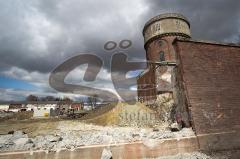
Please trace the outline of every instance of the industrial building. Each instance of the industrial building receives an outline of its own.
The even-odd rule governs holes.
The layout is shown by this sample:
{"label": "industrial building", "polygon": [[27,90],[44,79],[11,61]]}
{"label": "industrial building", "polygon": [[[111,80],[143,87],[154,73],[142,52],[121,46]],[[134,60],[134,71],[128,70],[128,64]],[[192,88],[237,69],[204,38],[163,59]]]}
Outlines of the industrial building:
{"label": "industrial building", "polygon": [[[236,138],[239,134],[240,122],[239,116],[240,112],[240,46],[238,45],[200,40],[195,40],[191,38],[190,23],[187,18],[180,14],[171,13],[157,16],[149,20],[145,25],[143,32],[145,42],[146,56],[148,63],[148,69],[138,76],[137,80],[138,88],[138,100],[143,103],[151,107],[159,106],[158,104],[167,93],[175,101],[171,108],[174,113],[174,120],[184,127],[192,127],[198,137],[208,134],[199,141],[200,147],[210,147],[214,149],[224,148],[226,149],[239,147],[240,143]],[[221,136],[212,136],[213,133],[223,134]]]}

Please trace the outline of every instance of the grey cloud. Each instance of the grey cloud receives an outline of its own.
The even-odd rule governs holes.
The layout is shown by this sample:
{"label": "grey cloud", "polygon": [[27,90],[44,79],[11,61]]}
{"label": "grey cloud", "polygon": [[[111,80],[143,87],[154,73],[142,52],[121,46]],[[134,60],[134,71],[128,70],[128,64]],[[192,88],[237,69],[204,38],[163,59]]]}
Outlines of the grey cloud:
{"label": "grey cloud", "polygon": [[194,0],[180,0],[182,1],[176,0],[155,0],[153,1],[148,1],[151,7],[152,12],[148,15],[151,16],[164,12],[177,12],[181,13],[187,17],[190,21],[193,38],[220,41],[224,41],[233,42],[234,38],[239,35],[239,30],[240,16],[239,18],[240,12],[240,1],[232,0],[213,0],[209,1],[205,0],[198,1]]}
{"label": "grey cloud", "polygon": [[[150,1],[144,0],[131,0],[113,1],[107,0],[99,1],[91,0],[87,1],[71,0],[34,0],[30,1],[18,0],[0,1],[0,19],[1,23],[0,28],[0,74],[6,73],[11,71],[13,67],[25,70],[27,76],[35,76],[27,80],[40,86],[42,93],[57,93],[49,87],[47,77],[52,70],[67,59],[81,53],[93,53],[102,58],[104,62],[103,73],[99,74],[99,78],[98,83],[107,86],[112,81],[101,77],[110,73],[110,64],[111,56],[115,53],[123,52],[128,54],[130,60],[145,61],[145,52],[143,45],[142,29],[146,21],[152,17],[162,13],[171,12],[178,12],[183,14],[190,20],[192,33],[193,38],[202,39],[206,39],[220,41],[239,42],[239,29],[240,1],[232,0],[213,0],[209,1],[205,0],[200,1],[192,0],[154,0]],[[107,51],[102,48],[109,39],[118,43],[124,39],[130,39],[133,43],[132,48],[125,50],[118,48],[112,51]],[[13,77],[25,80],[23,75]],[[42,79],[36,82],[38,78]],[[40,78],[44,75],[44,79]]]}
{"label": "grey cloud", "polygon": [[[104,43],[109,40],[114,40],[119,41],[126,38],[131,40],[136,41],[135,45],[138,49],[128,53],[132,56],[144,57],[144,52],[142,42],[141,29],[136,19],[141,17],[132,17],[131,21],[136,21],[133,26],[126,19],[127,11],[123,14],[121,6],[127,5],[126,0],[124,3],[107,1],[79,1],[75,0],[65,1],[39,1],[35,0],[29,3],[25,1],[18,1],[18,3],[14,3],[13,1],[2,1],[1,8],[5,8],[4,10],[0,10],[0,14],[5,16],[0,17],[0,19],[4,25],[0,28],[0,32],[5,34],[0,34],[0,45],[1,63],[6,63],[10,65],[20,67],[29,71],[37,71],[47,73],[63,61],[77,53],[86,52],[93,52],[101,56],[107,65],[109,64],[110,56],[102,50]],[[55,36],[52,32],[55,28],[59,29]],[[41,46],[46,44],[46,48],[41,50]],[[49,35],[53,34],[53,38]],[[37,44],[34,43],[35,40]]]}

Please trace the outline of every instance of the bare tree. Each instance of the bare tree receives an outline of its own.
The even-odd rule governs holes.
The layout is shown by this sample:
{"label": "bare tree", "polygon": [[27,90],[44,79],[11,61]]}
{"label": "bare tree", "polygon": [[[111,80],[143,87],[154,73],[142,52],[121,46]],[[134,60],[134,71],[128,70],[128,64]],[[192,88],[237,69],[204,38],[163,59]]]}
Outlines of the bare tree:
{"label": "bare tree", "polygon": [[61,100],[67,102],[72,102],[72,101],[69,97],[65,97]]}
{"label": "bare tree", "polygon": [[97,108],[96,107],[98,95],[94,95],[89,97],[88,97],[87,101],[90,106],[91,104],[91,109]]}
{"label": "bare tree", "polygon": [[57,99],[55,97],[51,96],[48,96],[44,97],[40,100],[45,101],[55,101]]}
{"label": "bare tree", "polygon": [[26,101],[38,101],[38,97],[33,95],[30,95],[26,97]]}

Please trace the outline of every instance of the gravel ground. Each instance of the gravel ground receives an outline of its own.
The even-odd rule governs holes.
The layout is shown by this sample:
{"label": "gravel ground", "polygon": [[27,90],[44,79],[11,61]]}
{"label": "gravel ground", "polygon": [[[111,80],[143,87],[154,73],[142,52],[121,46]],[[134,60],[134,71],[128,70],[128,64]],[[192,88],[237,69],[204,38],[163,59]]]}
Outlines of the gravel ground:
{"label": "gravel ground", "polygon": [[14,133],[5,135],[0,135],[0,151],[5,151],[28,150],[40,150],[55,151],[59,151],[66,148],[72,150],[84,145],[103,144],[110,144],[127,142],[142,141],[148,146],[155,146],[150,143],[154,143],[154,140],[170,138],[178,138],[190,136],[194,135],[193,130],[185,128],[178,132],[172,132],[169,130],[161,130],[155,129],[153,132],[153,129],[149,129],[125,127],[105,127],[87,124],[81,123],[79,122],[75,123],[64,121],[59,123],[57,129],[50,133],[43,135],[39,135],[35,137],[31,138],[26,134],[21,131],[15,131]]}

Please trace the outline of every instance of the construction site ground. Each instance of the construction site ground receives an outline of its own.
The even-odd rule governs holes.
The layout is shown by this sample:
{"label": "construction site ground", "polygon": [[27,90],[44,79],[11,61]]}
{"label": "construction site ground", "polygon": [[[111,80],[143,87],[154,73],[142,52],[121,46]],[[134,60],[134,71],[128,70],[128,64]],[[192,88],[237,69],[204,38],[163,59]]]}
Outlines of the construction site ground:
{"label": "construction site ground", "polygon": [[[119,112],[125,114],[127,110],[130,114],[134,112],[153,113],[150,109],[138,104],[134,106],[126,106],[126,104],[121,103],[116,106],[110,106],[89,112],[89,114],[82,119],[63,119],[59,118],[37,119],[30,119],[16,120],[18,119],[4,120],[0,120],[0,158],[7,158],[11,159],[16,158],[54,158],[58,159],[69,158],[109,158],[110,155],[113,158],[144,158],[177,159],[183,158],[196,159],[221,159],[236,158],[240,154],[238,150],[215,152],[200,152],[199,141],[192,128],[185,128],[177,132],[173,132],[162,123],[161,126],[156,123],[150,123],[150,126],[142,125],[138,125],[143,121],[129,120],[124,120],[123,116],[119,116]],[[203,139],[208,137],[202,136]]]}

